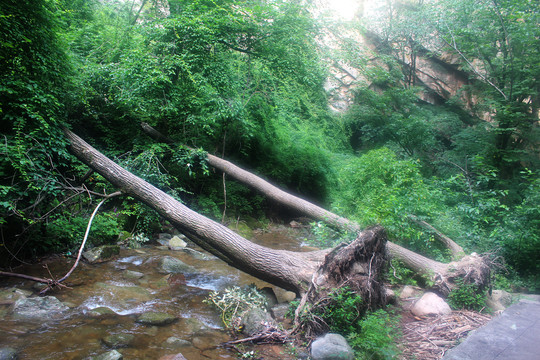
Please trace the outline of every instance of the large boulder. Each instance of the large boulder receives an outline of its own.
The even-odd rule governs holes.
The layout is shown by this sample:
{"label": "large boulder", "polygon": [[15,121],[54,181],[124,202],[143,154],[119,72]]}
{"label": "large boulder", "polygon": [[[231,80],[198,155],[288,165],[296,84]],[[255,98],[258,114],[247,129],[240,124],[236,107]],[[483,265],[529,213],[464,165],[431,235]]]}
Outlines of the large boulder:
{"label": "large boulder", "polygon": [[158,271],[164,274],[175,273],[195,273],[196,269],[191,266],[186,264],[180,260],[171,256],[164,256],[160,261]]}
{"label": "large boulder", "polygon": [[87,251],[83,252],[82,256],[91,264],[96,263],[104,262],[110,260],[120,254],[120,247],[117,245],[104,245],[102,246],[96,247]]}
{"label": "large boulder", "polygon": [[415,316],[438,315],[443,315],[450,314],[452,311],[449,305],[440,297],[436,294],[431,292],[427,292],[412,306],[411,311]]}
{"label": "large boulder", "polygon": [[338,334],[329,333],[324,336],[318,338],[311,344],[311,356],[312,360],[354,360],[354,352],[344,337]]}
{"label": "large boulder", "polygon": [[22,298],[16,301],[12,309],[14,317],[24,319],[34,319],[43,320],[58,317],[70,308],[64,304],[55,297],[51,296],[46,296],[44,297]]}

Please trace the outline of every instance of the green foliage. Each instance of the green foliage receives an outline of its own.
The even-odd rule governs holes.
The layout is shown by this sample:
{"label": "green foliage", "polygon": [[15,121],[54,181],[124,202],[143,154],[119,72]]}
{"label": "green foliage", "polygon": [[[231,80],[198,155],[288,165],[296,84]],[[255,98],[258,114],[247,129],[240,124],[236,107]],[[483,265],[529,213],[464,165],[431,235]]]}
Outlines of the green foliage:
{"label": "green foliage", "polygon": [[418,162],[411,160],[400,160],[394,152],[387,148],[374,149],[360,156],[348,156],[335,159],[339,169],[338,184],[333,195],[333,207],[343,213],[349,214],[349,218],[355,219],[363,226],[381,224],[387,228],[390,237],[403,241],[407,239],[408,247],[440,258],[444,256],[433,239],[422,231],[411,225],[407,218],[408,213],[420,216],[431,216],[440,208],[439,193],[438,189],[431,187],[422,176]]}
{"label": "green foliage", "polygon": [[390,261],[390,265],[388,269],[387,280],[390,284],[395,285],[408,285],[417,286],[418,282],[416,279],[416,275],[414,271],[408,268],[400,261],[396,259],[392,258]]}
{"label": "green foliage", "polygon": [[[82,241],[88,224],[88,216],[74,216],[70,214],[58,214],[51,219],[52,221],[45,227],[46,235],[37,242],[29,244],[39,252],[58,251],[72,250],[77,248]],[[87,246],[90,247],[114,243],[117,239],[120,232],[119,225],[115,216],[108,213],[103,214],[99,213],[94,218],[87,242]]]}
{"label": "green foliage", "polygon": [[207,299],[204,300],[204,302],[212,305],[220,311],[220,315],[223,322],[226,327],[236,330],[239,325],[238,320],[241,316],[251,309],[256,308],[267,309],[267,302],[265,296],[258,291],[256,287],[253,285],[247,287],[241,288],[237,286],[230,287],[221,292],[214,291],[209,294]]}
{"label": "green foliage", "polygon": [[321,316],[328,325],[331,331],[345,335],[352,332],[361,331],[360,324],[357,320],[363,315],[364,309],[363,301],[361,297],[347,287],[341,287],[343,288],[336,289],[329,293],[329,300],[327,305],[323,308],[318,308],[314,315]]}
{"label": "green foliage", "polygon": [[467,309],[479,311],[486,306],[485,301],[486,296],[485,291],[480,290],[475,284],[465,283],[462,278],[457,278],[456,283],[457,287],[451,291],[448,297],[448,302],[451,307],[455,309]]}
{"label": "green foliage", "polygon": [[349,343],[355,352],[355,358],[360,360],[369,359],[383,360],[396,358],[399,354],[399,350],[396,345],[397,339],[399,335],[399,316],[392,312],[381,309],[367,314],[358,323],[358,327],[362,331],[350,333],[347,337]]}
{"label": "green foliage", "polygon": [[324,248],[331,248],[337,246],[339,243],[352,241],[356,234],[347,232],[337,229],[331,227],[324,222],[320,221],[318,222],[310,223],[311,234],[306,240],[310,243],[317,247]]}

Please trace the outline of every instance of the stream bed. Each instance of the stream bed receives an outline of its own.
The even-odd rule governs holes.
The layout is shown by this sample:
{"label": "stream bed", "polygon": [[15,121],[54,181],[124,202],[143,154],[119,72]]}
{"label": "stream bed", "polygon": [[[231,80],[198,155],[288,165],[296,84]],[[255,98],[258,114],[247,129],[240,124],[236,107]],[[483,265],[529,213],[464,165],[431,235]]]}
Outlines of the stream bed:
{"label": "stream bed", "polygon": [[[13,314],[13,304],[18,296],[36,297],[38,293],[34,282],[15,278],[0,278],[0,292],[3,296],[0,306],[0,348],[12,348],[17,351],[19,359],[86,359],[103,354],[115,348],[122,354],[124,359],[159,359],[164,356],[181,353],[187,360],[206,359],[237,359],[239,354],[218,346],[231,338],[225,330],[215,309],[203,301],[211,291],[224,289],[229,286],[243,286],[254,284],[259,288],[272,287],[279,300],[284,301],[291,294],[248,275],[228,265],[192,244],[187,247],[196,251],[172,251],[156,244],[138,249],[122,249],[119,256],[113,260],[92,265],[82,262],[65,283],[69,288],[54,290],[46,294],[55,297],[69,308],[56,317],[21,318]],[[301,240],[293,235],[289,228],[277,226],[268,231],[255,232],[253,241],[265,246],[282,249],[302,251]],[[49,272],[58,278],[64,275],[72,266],[74,258],[55,257],[39,264],[29,265],[16,269],[17,272],[40,277],[50,277]],[[136,321],[139,315],[148,311],[168,313],[178,319],[172,323],[161,326],[149,326]],[[195,271],[183,274],[167,274],[160,266],[164,257],[173,257],[193,267]],[[129,342],[118,347],[106,339],[127,335]],[[275,357],[269,356],[263,358],[288,359],[296,358],[281,353]]]}

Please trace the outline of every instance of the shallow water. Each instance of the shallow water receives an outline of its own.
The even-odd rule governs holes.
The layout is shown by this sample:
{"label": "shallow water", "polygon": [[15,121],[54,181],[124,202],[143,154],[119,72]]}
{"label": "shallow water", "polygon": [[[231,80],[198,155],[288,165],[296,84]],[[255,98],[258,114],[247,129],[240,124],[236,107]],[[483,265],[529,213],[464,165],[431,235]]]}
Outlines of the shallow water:
{"label": "shallow water", "polygon": [[[82,263],[65,283],[71,288],[56,290],[47,294],[55,296],[71,308],[60,319],[34,320],[19,320],[11,317],[8,303],[0,306],[0,319],[4,313],[0,326],[0,347],[11,347],[19,350],[19,359],[83,359],[109,351],[102,339],[109,335],[125,333],[134,335],[134,339],[127,348],[118,349],[126,359],[158,359],[164,355],[182,353],[188,360],[203,359],[236,359],[236,354],[219,346],[222,342],[230,340],[215,310],[203,301],[211,290],[223,290],[226,286],[255,284],[259,287],[272,286],[231,267],[215,257],[209,256],[204,260],[196,258],[184,251],[171,251],[161,247],[149,246],[138,250],[123,249],[116,260],[94,265]],[[253,241],[265,246],[291,250],[301,250],[300,240],[290,236],[288,230],[279,228],[272,231],[257,233]],[[49,271],[59,278],[73,265],[73,259],[57,258],[46,263],[20,268],[17,272],[48,278]],[[159,260],[165,256],[172,256],[196,268],[196,273],[181,275],[167,275],[158,272]],[[148,310],[168,313],[177,317],[179,321],[165,326],[146,326],[135,322],[137,315]],[[14,287],[31,290],[34,283],[12,278],[0,278],[0,288]],[[165,342],[171,337],[187,340],[189,345],[179,347]],[[115,313],[96,316],[91,310],[105,306]],[[126,270],[136,271],[144,274],[139,280],[126,277]],[[203,251],[190,243],[189,247]]]}

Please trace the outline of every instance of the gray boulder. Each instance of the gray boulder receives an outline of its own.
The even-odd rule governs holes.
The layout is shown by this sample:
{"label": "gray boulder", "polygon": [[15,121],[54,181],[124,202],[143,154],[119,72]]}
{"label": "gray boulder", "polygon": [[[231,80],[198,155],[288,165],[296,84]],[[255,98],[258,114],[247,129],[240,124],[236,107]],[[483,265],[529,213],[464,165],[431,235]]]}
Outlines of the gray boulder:
{"label": "gray boulder", "polygon": [[117,351],[115,350],[113,350],[106,353],[93,357],[90,358],[90,360],[121,360],[123,359],[123,355]]}
{"label": "gray boulder", "polygon": [[311,354],[312,360],[354,360],[354,352],[344,337],[338,334],[329,333],[324,336],[318,338],[311,344]]}
{"label": "gray boulder", "polygon": [[178,236],[173,236],[168,242],[168,246],[170,250],[180,250],[184,249],[187,245],[187,244],[183,239]]}
{"label": "gray boulder", "polygon": [[412,313],[417,316],[436,315],[443,315],[450,314],[452,311],[448,304],[440,297],[434,293],[430,292],[426,292],[413,306],[411,309]]}
{"label": "gray boulder", "polygon": [[146,325],[155,326],[163,326],[175,322],[178,318],[172,315],[166,313],[158,312],[147,312],[142,314],[137,318],[136,322]]}
{"label": "gray boulder", "polygon": [[253,336],[266,330],[270,326],[276,326],[275,322],[272,318],[270,314],[265,310],[260,308],[253,308],[248,311],[242,316],[242,322],[244,326],[243,332],[250,336]]}
{"label": "gray boulder", "polygon": [[68,310],[70,308],[64,304],[55,297],[51,296],[46,296],[44,297],[22,298],[16,301],[13,307],[13,313],[14,317],[24,319],[49,319],[52,317],[57,317]]}
{"label": "gray boulder", "polygon": [[170,256],[165,256],[160,260],[160,264],[158,270],[159,272],[164,274],[173,273],[192,273],[196,272],[195,268],[191,266],[186,264],[180,260]]}
{"label": "gray boulder", "polygon": [[0,360],[16,360],[18,357],[17,351],[15,349],[7,347],[3,348],[0,348]]}

